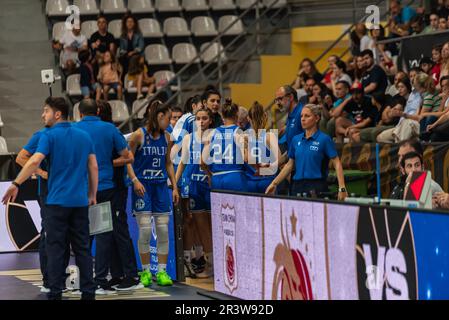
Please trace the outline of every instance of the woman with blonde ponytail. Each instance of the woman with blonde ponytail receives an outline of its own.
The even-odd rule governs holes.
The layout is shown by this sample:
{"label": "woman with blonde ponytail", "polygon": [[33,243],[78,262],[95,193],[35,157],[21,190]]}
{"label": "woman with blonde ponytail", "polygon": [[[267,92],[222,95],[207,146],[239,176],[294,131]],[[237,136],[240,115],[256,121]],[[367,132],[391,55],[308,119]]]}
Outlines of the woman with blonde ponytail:
{"label": "woman with blonde ponytail", "polygon": [[444,112],[442,112],[444,108],[444,102],[442,105],[442,98],[437,89],[433,78],[424,73],[420,73],[417,77],[416,82],[422,85],[425,90],[423,94],[423,104],[419,115],[420,119],[420,133],[426,132],[428,126],[434,123]]}

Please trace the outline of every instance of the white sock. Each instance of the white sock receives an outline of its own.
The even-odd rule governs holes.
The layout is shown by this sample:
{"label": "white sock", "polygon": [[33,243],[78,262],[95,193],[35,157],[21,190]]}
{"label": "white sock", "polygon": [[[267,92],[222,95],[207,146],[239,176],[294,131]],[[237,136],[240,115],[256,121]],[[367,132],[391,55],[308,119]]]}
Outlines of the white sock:
{"label": "white sock", "polygon": [[158,271],[161,272],[166,271],[166,264],[159,264],[158,267]]}
{"label": "white sock", "polygon": [[150,264],[145,264],[147,265],[142,265],[143,271],[148,271],[149,273],[150,269]]}
{"label": "white sock", "polygon": [[197,246],[195,246],[195,255],[196,259],[198,259],[203,256],[204,252],[203,251],[203,246],[199,245]]}
{"label": "white sock", "polygon": [[184,258],[188,264],[189,262],[190,264],[193,254],[192,256],[192,251],[190,250],[184,250]]}

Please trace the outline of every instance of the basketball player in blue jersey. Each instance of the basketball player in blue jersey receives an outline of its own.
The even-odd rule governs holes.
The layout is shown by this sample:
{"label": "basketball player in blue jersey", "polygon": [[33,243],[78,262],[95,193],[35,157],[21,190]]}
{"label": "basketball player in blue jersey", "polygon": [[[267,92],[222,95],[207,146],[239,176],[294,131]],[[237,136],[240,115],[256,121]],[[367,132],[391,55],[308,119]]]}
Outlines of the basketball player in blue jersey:
{"label": "basketball player in blue jersey", "polygon": [[[181,179],[184,174],[189,181],[190,212],[194,228],[192,231],[196,233],[199,237],[201,245],[205,251],[206,265],[204,270],[196,275],[199,278],[207,278],[213,275],[212,237],[212,229],[210,211],[210,189],[209,176],[200,168],[202,153],[207,132],[212,124],[212,112],[207,108],[203,107],[195,112],[197,130],[191,134],[186,135],[182,142],[182,153],[181,160],[176,175],[177,180]],[[189,253],[189,251],[183,253],[186,257]],[[192,243],[189,243],[186,248],[190,248]],[[197,256],[196,260],[201,259],[201,256]]]}
{"label": "basketball player in blue jersey", "polygon": [[266,188],[269,186],[276,176],[278,169],[279,149],[277,136],[272,132],[267,132],[265,129],[268,121],[268,117],[262,105],[257,102],[255,102],[249,111],[248,116],[251,128],[245,132],[246,136],[248,149],[247,153],[248,157],[248,162],[246,165],[246,172],[248,192],[255,193],[265,193]]}
{"label": "basketball player in blue jersey", "polygon": [[220,126],[213,130],[207,139],[202,156],[203,162],[203,169],[212,175],[211,184],[212,189],[247,192],[247,182],[245,174],[245,158],[244,137],[242,131],[237,125],[239,107],[230,100],[227,100],[222,109],[222,113],[224,125]]}
{"label": "basketball player in blue jersey", "polygon": [[134,165],[128,165],[128,174],[134,186],[134,190],[132,198],[133,209],[139,228],[138,250],[140,255],[143,271],[141,275],[141,282],[145,285],[149,285],[153,282],[150,270],[150,240],[152,227],[151,222],[154,218],[157,240],[158,271],[156,275],[158,286],[172,286],[172,280],[166,271],[168,257],[169,239],[168,227],[171,210],[171,203],[167,181],[168,177],[173,187],[173,201],[176,205],[179,200],[179,194],[176,185],[174,169],[170,156],[170,152],[173,144],[169,134],[165,131],[169,125],[171,113],[170,108],[159,101],[154,101],[149,109],[147,125],[134,132],[129,140],[129,146],[135,157]]}

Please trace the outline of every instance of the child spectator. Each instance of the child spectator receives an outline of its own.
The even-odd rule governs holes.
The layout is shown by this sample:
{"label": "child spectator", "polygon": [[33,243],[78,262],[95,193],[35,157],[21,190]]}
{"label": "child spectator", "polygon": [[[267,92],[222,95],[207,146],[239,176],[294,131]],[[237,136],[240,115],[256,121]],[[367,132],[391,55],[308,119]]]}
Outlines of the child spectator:
{"label": "child spectator", "polygon": [[137,87],[137,99],[141,99],[145,96],[142,94],[142,90],[144,87],[148,88],[148,96],[152,95],[155,90],[155,78],[148,76],[148,68],[145,62],[145,58],[140,55],[134,55],[131,59],[129,64],[128,77],[128,87]]}
{"label": "child spectator", "polygon": [[101,93],[101,88],[95,80],[93,69],[93,67],[90,62],[91,60],[91,55],[89,50],[82,50],[78,55],[81,64],[80,69],[80,82],[81,92],[84,99],[89,99],[95,91],[97,101],[100,97]]}
{"label": "child spectator", "polygon": [[115,90],[117,94],[118,99],[122,100],[123,96],[123,92],[122,85],[120,78],[121,72],[121,67],[117,62],[115,56],[111,52],[107,51],[104,55],[104,59],[99,71],[98,78],[97,76],[99,82],[102,86],[104,100],[107,101],[108,99],[108,93],[111,88]]}

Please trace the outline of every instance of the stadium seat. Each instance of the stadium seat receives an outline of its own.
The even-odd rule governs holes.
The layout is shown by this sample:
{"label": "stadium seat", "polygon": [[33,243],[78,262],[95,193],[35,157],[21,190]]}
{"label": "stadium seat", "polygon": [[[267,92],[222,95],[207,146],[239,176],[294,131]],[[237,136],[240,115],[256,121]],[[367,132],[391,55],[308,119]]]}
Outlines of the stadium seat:
{"label": "stadium seat", "polygon": [[182,3],[182,7],[188,12],[201,11],[205,11],[209,10],[209,6],[207,4],[206,0],[183,0]]}
{"label": "stadium seat", "polygon": [[[146,103],[146,100],[144,99],[140,99],[142,100],[136,100],[133,102],[132,109],[132,113],[133,113],[138,110],[138,109],[141,105]],[[137,119],[142,119],[144,118],[145,110],[146,112],[146,107],[145,107],[141,109],[136,116]]]}
{"label": "stadium seat", "polygon": [[73,4],[79,8],[80,10],[80,15],[98,15],[99,13],[99,9],[96,0],[74,0]]}
{"label": "stadium seat", "polygon": [[75,122],[79,122],[81,119],[79,110],[79,106],[80,102],[76,103],[73,107],[73,116],[72,120]]}
{"label": "stadium seat", "polygon": [[4,137],[0,136],[0,154],[9,154],[9,153],[6,141]]}
{"label": "stadium seat", "polygon": [[93,20],[88,20],[90,21],[86,21],[82,22],[81,27],[81,31],[89,40],[93,33],[94,33],[98,31],[97,21]]}
{"label": "stadium seat", "polygon": [[[194,45],[193,45],[189,43],[177,43],[173,48],[172,53],[172,57],[175,63],[178,64],[188,64],[196,58],[198,53]],[[196,63],[200,61],[198,57],[196,61]]]}
{"label": "stadium seat", "polygon": [[180,5],[178,0],[155,0],[155,8],[160,12],[178,12],[182,11],[182,9]]}
{"label": "stadium seat", "polygon": [[101,4],[100,5],[101,11],[105,14],[124,14],[128,11],[124,3],[124,0],[101,0]]}
{"label": "stadium seat", "polygon": [[122,31],[122,20],[118,19],[119,20],[114,20],[109,22],[108,29],[109,32],[113,35],[115,39],[119,39],[121,37]]}
{"label": "stadium seat", "polygon": [[120,100],[110,100],[109,103],[111,107],[112,111],[112,119],[114,123],[126,121],[129,117],[130,116],[128,108],[125,102]]}
{"label": "stadium seat", "polygon": [[0,135],[2,130],[2,129],[4,126],[4,122],[2,121],[1,114],[0,115]]}
{"label": "stadium seat", "polygon": [[170,59],[169,52],[166,46],[159,44],[154,44],[147,46],[145,49],[145,58],[149,65],[160,65],[171,64],[172,60]]}
{"label": "stadium seat", "polygon": [[[275,8],[279,8],[285,6],[287,4],[287,0],[279,0],[270,8],[274,9]],[[277,0],[263,0],[263,3],[266,8],[270,7],[272,3],[273,3]]]}
{"label": "stadium seat", "polygon": [[210,6],[213,11],[234,10],[236,7],[233,0],[210,0]]}
{"label": "stadium seat", "polygon": [[47,0],[46,5],[46,14],[48,17],[67,16],[66,9],[69,5],[69,2],[66,0]]}
{"label": "stadium seat", "polygon": [[213,19],[209,17],[205,16],[199,16],[201,17],[196,17],[192,20],[191,27],[192,33],[193,33],[195,37],[214,36],[216,36],[218,33]]}
{"label": "stadium seat", "polygon": [[[223,50],[223,46],[219,43],[214,42],[213,45],[208,48],[205,52],[201,54],[201,58],[205,63],[214,62],[218,62],[218,54],[221,50],[221,57],[222,61],[227,59],[225,52]],[[205,43],[201,46],[201,53],[210,43],[209,42]]]}
{"label": "stadium seat", "polygon": [[58,22],[53,25],[52,36],[52,40],[58,41],[61,39],[65,32],[65,22]]}
{"label": "stadium seat", "polygon": [[80,96],[82,95],[81,91],[80,82],[80,74],[72,74],[67,77],[66,84],[66,88],[67,94],[71,97],[76,96]]}
{"label": "stadium seat", "polygon": [[[137,90],[136,83],[133,82],[128,80],[128,74],[126,74],[124,79],[125,83],[124,82],[125,90],[129,93],[137,93]],[[143,87],[142,89],[142,93],[148,92],[148,87]]]}
{"label": "stadium seat", "polygon": [[151,0],[128,0],[128,7],[129,11],[133,14],[140,13],[153,13],[155,10],[151,2]]}
{"label": "stadium seat", "polygon": [[[219,20],[219,30],[220,34],[222,32],[236,20],[238,20],[238,17],[234,15],[225,15],[227,16],[222,16]],[[238,35],[244,32],[244,29],[243,24],[241,20],[239,20],[230,27],[225,33],[225,35]]]}
{"label": "stadium seat", "polygon": [[159,22],[155,19],[148,18],[137,20],[141,31],[145,39],[146,38],[162,38],[163,36]]}
{"label": "stadium seat", "polygon": [[[156,89],[158,90],[174,79],[175,75],[172,71],[168,71],[166,70],[164,71],[159,71],[154,73],[154,75],[156,82]],[[170,87],[172,91],[176,91],[180,89],[175,85],[171,85]]]}
{"label": "stadium seat", "polygon": [[164,33],[169,37],[185,36],[189,36],[192,34],[189,30],[188,25],[185,19],[178,17],[171,17],[173,18],[169,18],[164,21]]}
{"label": "stadium seat", "polygon": [[[236,4],[239,9],[244,10],[250,8],[253,4],[257,2],[257,0],[236,0]],[[259,6],[259,8],[261,8],[263,7],[262,3],[260,3]],[[254,9],[257,7],[255,6],[252,8]]]}

